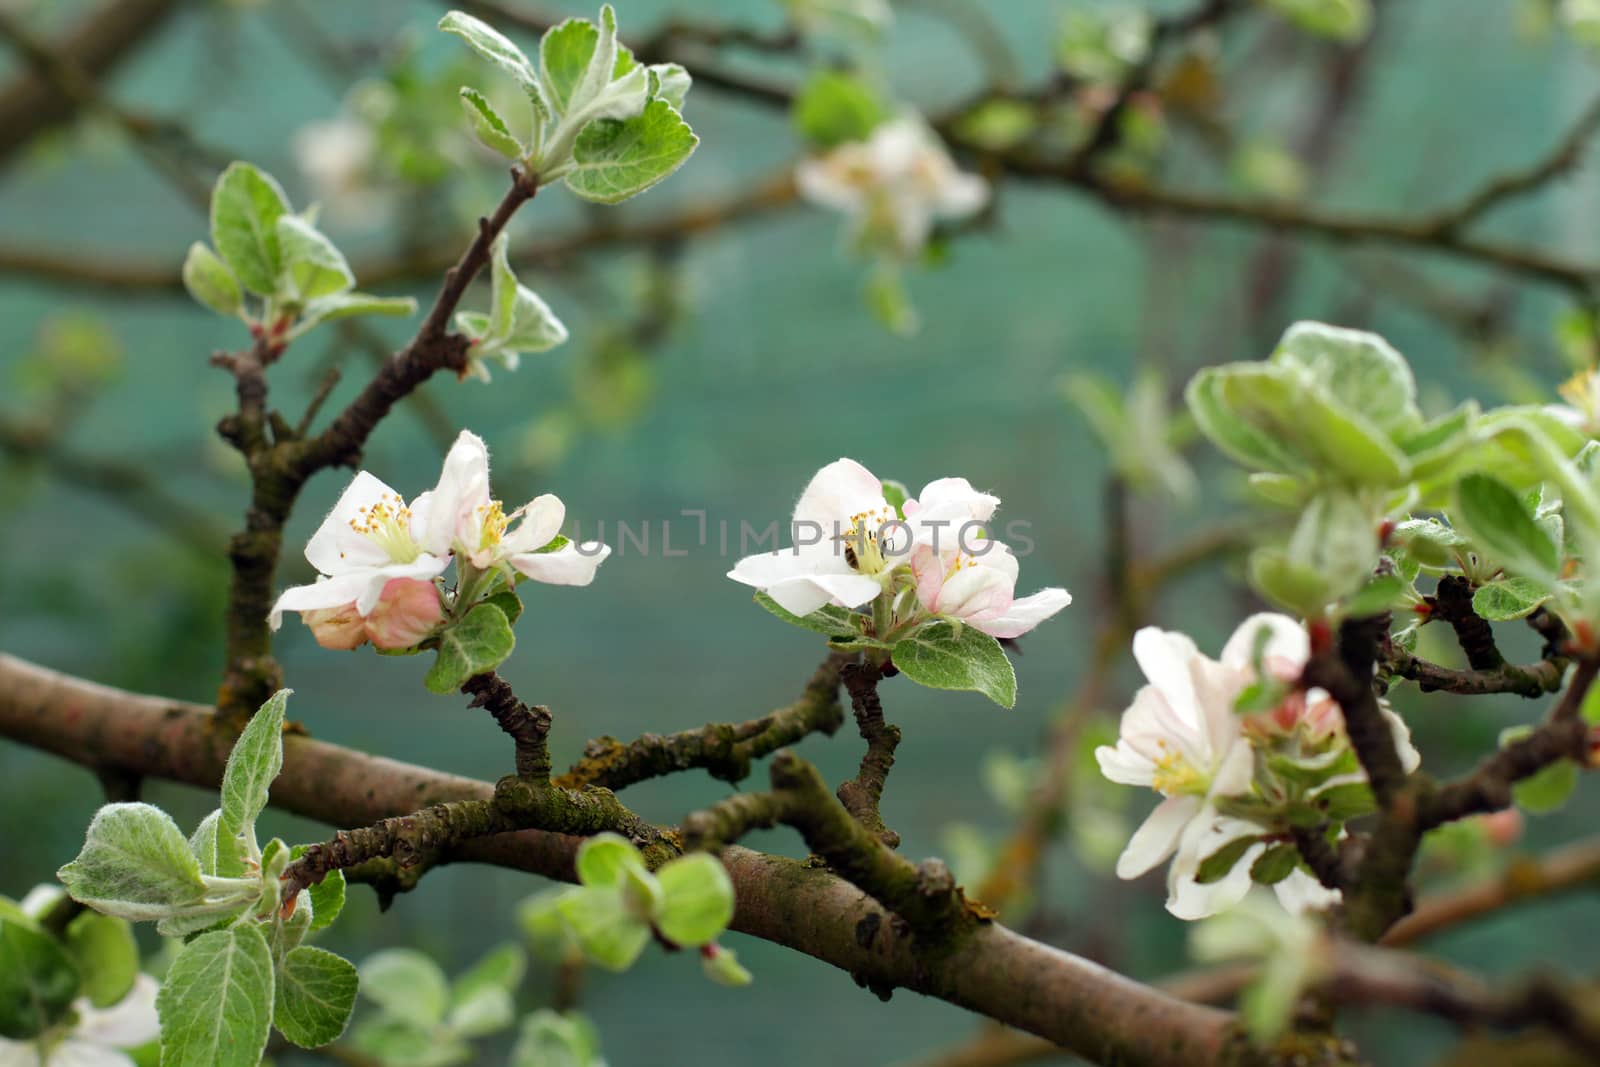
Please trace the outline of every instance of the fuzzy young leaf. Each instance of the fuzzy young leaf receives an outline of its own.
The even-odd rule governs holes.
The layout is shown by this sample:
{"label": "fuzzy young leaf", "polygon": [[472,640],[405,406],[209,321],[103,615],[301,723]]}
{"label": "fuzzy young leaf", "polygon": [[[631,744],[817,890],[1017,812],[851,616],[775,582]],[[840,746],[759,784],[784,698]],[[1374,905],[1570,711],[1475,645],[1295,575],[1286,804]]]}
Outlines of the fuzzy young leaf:
{"label": "fuzzy young leaf", "polygon": [[1271,361],[1303,369],[1326,395],[1350,410],[1357,411],[1388,432],[1408,431],[1420,426],[1422,419],[1416,404],[1416,383],[1408,362],[1382,337],[1374,333],[1331,326],[1319,322],[1300,321],[1289,328],[1279,341]]}
{"label": "fuzzy young leaf", "polygon": [[1264,0],[1265,4],[1308,32],[1346,42],[1354,42],[1365,36],[1371,23],[1372,13],[1370,0]]}
{"label": "fuzzy young leaf", "polygon": [[257,1067],[267,1041],[275,998],[272,953],[258,924],[247,922],[226,929],[205,933],[185,945],[169,969],[156,1002],[161,1022],[161,1062],[164,1067]]}
{"label": "fuzzy young leaf", "polygon": [[299,946],[285,955],[277,973],[273,1015],[274,1026],[293,1044],[308,1048],[320,1047],[336,1040],[344,1033],[354,1007],[359,981],[356,966],[336,954],[310,946]]}
{"label": "fuzzy young leaf", "polygon": [[182,267],[182,279],[187,290],[197,302],[221,315],[230,317],[238,315],[242,309],[243,299],[239,284],[232,270],[207,245],[197,241],[191,245]]}
{"label": "fuzzy young leaf", "polygon": [[25,1041],[37,1037],[65,1017],[79,991],[79,974],[66,950],[50,935],[19,919],[0,918],[0,1037],[18,1041]]}
{"label": "fuzzy young leaf", "polygon": [[1487,583],[1476,590],[1473,597],[1473,610],[1489,622],[1506,621],[1524,618],[1553,598],[1553,593],[1536,581],[1520,576]]}
{"label": "fuzzy young leaf", "polygon": [[514,996],[526,969],[526,956],[522,948],[515,944],[504,944],[491,951],[457,979],[451,989],[451,1005],[446,1021],[452,1031],[466,1037],[478,1037],[504,1029],[513,1023],[516,1014]]}
{"label": "fuzzy young leaf", "polygon": [[623,889],[611,887],[582,887],[564,893],[555,907],[585,955],[598,965],[614,972],[626,971],[636,960],[651,940],[650,925],[636,916]]}
{"label": "fuzzy young leaf", "polygon": [[510,1067],[597,1067],[601,1065],[598,1037],[593,1027],[585,1017],[571,1013],[561,1015],[547,1009],[542,1009],[531,1014],[524,1020],[520,1034],[509,1060]]}
{"label": "fuzzy young leaf", "polygon": [[936,622],[919,629],[897,643],[892,653],[893,664],[911,681],[932,688],[980,692],[1002,707],[1013,708],[1016,698],[1016,674],[996,638],[970,626],[957,627],[949,622]]}
{"label": "fuzzy young leaf", "polygon": [[440,30],[457,36],[482,57],[511,75],[526,92],[539,92],[538,75],[528,57],[511,41],[488,24],[463,12],[452,10],[442,17],[437,26]]}
{"label": "fuzzy young leaf", "polygon": [[303,309],[300,321],[293,332],[296,337],[321,324],[358,315],[378,315],[388,317],[408,317],[417,311],[417,301],[410,297],[380,297],[358,292],[343,292],[328,295],[308,302]]}
{"label": "fuzzy young leaf", "polygon": [[103,913],[135,921],[157,920],[177,909],[202,903],[207,892],[196,857],[171,817],[159,809],[144,803],[124,803],[102,806],[89,825],[84,846],[76,858],[57,872],[57,877],[75,899]]}
{"label": "fuzzy young leaf", "polygon": [[276,292],[283,262],[277,227],[278,220],[290,212],[287,197],[274,179],[247,163],[235,162],[224,171],[213,190],[210,216],[212,240],[218,253],[245,288],[259,295],[270,296]]}
{"label": "fuzzy young leaf", "polygon": [[620,887],[628,883],[630,879],[649,875],[642,856],[634,845],[619,834],[607,832],[588,838],[579,849],[575,866],[579,880],[584,886],[599,887]]}
{"label": "fuzzy young leaf", "polygon": [[698,947],[715,940],[726,928],[734,914],[734,892],[732,884],[721,862],[714,856],[701,852],[674,860],[661,868],[657,876],[662,892],[662,907],[655,926],[667,940],[684,947]]}
{"label": "fuzzy young leaf", "polygon": [[459,93],[472,125],[475,136],[485,146],[510,160],[520,160],[528,150],[510,130],[505,120],[482,93],[469,87],[463,87]]}
{"label": "fuzzy young leaf", "polygon": [[1553,585],[1559,576],[1560,560],[1557,547],[1538,525],[1517,494],[1496,479],[1483,474],[1471,474],[1461,479],[1456,488],[1456,498],[1452,516],[1480,548],[1513,571],[1547,586]]}
{"label": "fuzzy young leaf", "polygon": [[228,758],[221,786],[221,813],[217,828],[219,854],[235,842],[241,843],[247,855],[255,859],[259,852],[255,835],[255,823],[267,803],[270,786],[282,769],[283,757],[282,735],[287,699],[292,690],[284,689],[278,691],[261,706],[241,733]]}
{"label": "fuzzy young leaf", "polygon": [[854,620],[857,616],[847,609],[833,605],[827,605],[805,616],[797,616],[783,608],[764,592],[758,592],[753,596],[756,603],[778,618],[792,625],[834,638],[856,638],[860,632]]}
{"label": "fuzzy young leaf", "polygon": [[515,638],[505,613],[496,605],[485,602],[472,607],[464,619],[440,632],[437,659],[424,678],[424,685],[432,692],[443,695],[453,692],[471,677],[493,670],[506,660],[514,650]]}
{"label": "fuzzy young leaf", "polygon": [[63,941],[84,980],[81,993],[97,1008],[107,1008],[121,1001],[131,989],[140,971],[140,954],[131,927],[125,920],[93,912],[85,912],[72,920],[66,928]]}
{"label": "fuzzy young leaf", "polygon": [[708,979],[719,985],[734,988],[750,985],[754,979],[750,971],[738,962],[736,953],[719,945],[712,945],[702,952],[702,971]]}
{"label": "fuzzy young leaf", "polygon": [[843,143],[866,141],[876,127],[892,116],[892,111],[876,91],[859,78],[848,73],[828,70],[813,74],[797,93],[791,111],[792,120],[800,135],[819,149],[831,148]]}
{"label": "fuzzy young leaf", "polygon": [[642,112],[628,119],[604,118],[589,123],[579,134],[573,147],[574,167],[564,175],[567,186],[581,198],[612,205],[637,195],[665,179],[686,161],[700,141],[672,105],[659,98],[648,102]]}
{"label": "fuzzy young leaf", "polygon": [[558,112],[565,113],[571,109],[575,93],[591,64],[600,35],[599,29],[586,19],[573,18],[564,21],[546,32],[541,40],[540,53],[545,85],[549,95],[549,101]]}
{"label": "fuzzy young leaf", "polygon": [[346,292],[354,287],[355,278],[344,256],[332,242],[309,222],[299,216],[285,215],[277,220],[276,227],[283,263],[280,291],[284,296],[301,303]]}
{"label": "fuzzy young leaf", "polygon": [[450,1000],[449,986],[444,974],[433,960],[419,952],[409,949],[389,949],[378,953],[364,961],[360,968],[360,992],[393,1017],[421,1027],[434,1027],[444,1019]]}
{"label": "fuzzy young leaf", "polygon": [[1224,393],[1229,367],[1214,367],[1201,370],[1190,382],[1185,391],[1185,399],[1201,431],[1222,451],[1237,462],[1255,470],[1294,475],[1310,474],[1310,469],[1302,459],[1271,433],[1259,429],[1235,410]]}

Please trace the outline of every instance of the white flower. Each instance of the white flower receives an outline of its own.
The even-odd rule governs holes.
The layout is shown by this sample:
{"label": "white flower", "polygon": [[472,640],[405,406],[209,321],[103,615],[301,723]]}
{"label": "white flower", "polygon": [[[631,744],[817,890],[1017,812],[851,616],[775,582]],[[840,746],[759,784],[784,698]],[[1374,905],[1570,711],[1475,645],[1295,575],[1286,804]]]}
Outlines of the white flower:
{"label": "white flower", "polygon": [[286,590],[274,605],[268,618],[273,629],[280,627],[283,612],[341,608],[354,602],[356,612],[364,618],[372,613],[389,581],[400,577],[429,582],[448,566],[448,549],[435,551],[424,542],[425,525],[420,515],[392,488],[366,471],[360,471],[307,544],[305,556],[321,575],[315,583]]}
{"label": "white flower", "polygon": [[153,978],[140,973],[128,994],[116,1004],[106,1009],[95,1009],[86,998],[80,998],[72,1004],[77,1020],[69,1031],[45,1035],[39,1042],[19,1042],[0,1038],[0,1067],[133,1067],[134,1061],[121,1050],[144,1045],[159,1036],[159,1022],[155,1004],[159,986]]}
{"label": "white flower", "polygon": [[850,216],[855,236],[867,244],[886,243],[891,251],[909,257],[922,249],[936,219],[960,219],[978,212],[989,200],[989,186],[983,178],[958,171],[937,136],[918,118],[905,117],[880,124],[866,141],[844,143],[821,157],[801,161],[796,170],[797,188],[806,199]]}
{"label": "white flower", "polygon": [[1122,719],[1118,745],[1098,747],[1095,754],[1103,774],[1114,782],[1151,787],[1165,797],[1134,834],[1117,863],[1117,876],[1128,880],[1142,875],[1177,852],[1180,857],[1170,868],[1168,910],[1181,917],[1193,918],[1209,888],[1193,884],[1193,869],[1205,854],[1197,851],[1216,817],[1215,800],[1249,791],[1254,757],[1243,737],[1234,702],[1249,680],[1244,673],[1201,655],[1189,637],[1148,627],[1137,632],[1133,644],[1134,657],[1150,683],[1140,689]]}
{"label": "white flower", "polygon": [[596,570],[610,553],[609,547],[594,541],[579,545],[557,539],[566,514],[563,502],[552,494],[543,494],[509,514],[490,492],[488,453],[483,441],[470,431],[462,431],[447,455],[437,487],[419,497],[413,507],[422,525],[420,536],[431,552],[458,554],[478,570],[487,570],[504,563],[533,580],[551,584],[585,586],[593,580]]}
{"label": "white flower", "polygon": [[777,604],[795,615],[807,615],[830,603],[853,609],[876,598],[894,567],[903,562],[910,546],[910,529],[884,497],[882,481],[855,460],[841,458],[818,471],[798,500],[792,518],[792,548],[742,558],[726,576],[765,591]]}
{"label": "white flower", "polygon": [[[1278,707],[1247,719],[1234,710],[1239,694],[1257,680],[1256,661],[1280,683],[1298,680],[1310,655],[1309,639],[1302,624],[1281,614],[1261,613],[1246,619],[1228,640],[1217,662],[1204,657],[1187,636],[1146,627],[1134,637],[1134,655],[1149,681],[1123,716],[1118,745],[1097,748],[1096,756],[1104,776],[1119,783],[1150,786],[1165,797],[1134,835],[1118,862],[1117,874],[1126,879],[1138,877],[1170,857],[1167,910],[1183,919],[1195,919],[1218,913],[1241,900],[1250,888],[1250,867],[1267,845],[1254,843],[1223,878],[1203,885],[1195,880],[1201,863],[1224,846],[1244,836],[1269,834],[1274,829],[1219,813],[1217,801],[1251,791],[1255,760],[1250,738],[1300,731],[1310,738],[1346,744],[1339,708],[1322,689],[1289,693]],[[1291,911],[1326,908],[1339,897],[1299,869],[1274,887],[1281,902]],[[1420,761],[1403,721],[1385,705],[1381,705],[1406,771],[1414,770]],[[1366,779],[1359,774],[1330,778],[1320,789]]]}
{"label": "white flower", "polygon": [[979,538],[962,544],[952,537],[940,551],[919,540],[913,550],[911,561],[919,599],[926,610],[938,616],[959,620],[997,638],[1014,638],[1026,633],[1070,604],[1072,596],[1064,589],[1052,587],[1019,599],[1014,596],[1019,564],[1007,545],[1000,542]]}

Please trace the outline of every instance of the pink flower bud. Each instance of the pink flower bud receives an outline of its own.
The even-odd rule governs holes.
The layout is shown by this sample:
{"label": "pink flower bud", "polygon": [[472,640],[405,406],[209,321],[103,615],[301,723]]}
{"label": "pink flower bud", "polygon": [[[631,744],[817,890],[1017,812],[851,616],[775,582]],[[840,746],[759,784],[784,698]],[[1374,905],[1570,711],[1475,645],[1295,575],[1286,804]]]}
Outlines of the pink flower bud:
{"label": "pink flower bud", "polygon": [[377,604],[365,620],[366,633],[377,647],[385,649],[407,648],[423,640],[438,624],[442,616],[442,607],[437,588],[430,582],[407,578],[396,578],[387,582]]}
{"label": "pink flower bud", "polygon": [[353,650],[366,642],[367,638],[365,623],[357,611],[356,605],[353,601],[340,607],[304,610],[301,614],[304,624],[310,628],[317,643],[323,647],[334,650]]}

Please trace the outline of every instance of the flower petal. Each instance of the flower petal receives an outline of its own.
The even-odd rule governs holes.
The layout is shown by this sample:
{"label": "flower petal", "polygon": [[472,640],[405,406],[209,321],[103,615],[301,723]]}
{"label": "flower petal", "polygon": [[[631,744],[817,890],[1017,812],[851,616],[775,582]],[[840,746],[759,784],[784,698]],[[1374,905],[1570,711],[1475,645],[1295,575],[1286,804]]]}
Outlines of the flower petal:
{"label": "flower petal", "polygon": [[994,619],[973,622],[979,629],[997,638],[1014,638],[1028,632],[1069,605],[1073,599],[1067,591],[1058,587],[1049,587],[1028,596],[1015,599],[1002,615]]}
{"label": "flower petal", "polygon": [[75,1039],[69,1039],[52,1049],[46,1067],[136,1067],[131,1057],[113,1048]]}
{"label": "flower petal", "polygon": [[23,1042],[0,1038],[0,1067],[42,1067],[36,1045],[31,1042]]}
{"label": "flower petal", "polygon": [[559,532],[565,517],[565,507],[562,501],[553,494],[541,494],[520,509],[520,522],[502,539],[501,554],[507,556],[536,551],[550,542]]}
{"label": "flower petal", "polygon": [[1303,870],[1297,868],[1273,886],[1274,892],[1285,910],[1295,915],[1301,915],[1309,911],[1323,911],[1336,905],[1343,899],[1339,890],[1326,888],[1313,876]]}
{"label": "flower petal", "polygon": [[130,1048],[145,1044],[159,1036],[159,1021],[155,1005],[160,983],[148,975],[139,974],[123,999],[106,1009],[94,1009],[83,999],[75,1005],[80,1021],[73,1035],[99,1045]]}
{"label": "flower petal", "polygon": [[1155,763],[1124,741],[1115,746],[1102,745],[1096,748],[1094,753],[1102,773],[1108,780],[1121,784],[1150,787],[1156,770]]}
{"label": "flower petal", "polygon": [[360,568],[379,566],[391,561],[389,555],[376,541],[352,528],[360,521],[362,509],[369,509],[380,503],[393,504],[398,495],[390,486],[366,471],[359,471],[306,545],[305,557],[320,573],[334,576]]}
{"label": "flower petal", "polygon": [[1194,642],[1184,634],[1145,626],[1134,635],[1133,653],[1140,668],[1150,683],[1160,691],[1173,711],[1197,731],[1202,727],[1203,719],[1193,689],[1188,661],[1200,654]]}
{"label": "flower petal", "polygon": [[302,611],[338,609],[353,602],[381,572],[376,568],[364,568],[329,578],[320,578],[315,583],[290,588],[280,595],[269,614],[269,626],[274,630],[280,628],[284,611]]}
{"label": "flower petal", "polygon": [[1209,821],[1198,819],[1189,827],[1178,847],[1177,855],[1169,869],[1167,910],[1180,919],[1191,920],[1205,918],[1226,910],[1243,900],[1252,885],[1250,871],[1254,862],[1265,849],[1265,845],[1258,843],[1251,846],[1224,877],[1215,882],[1200,884],[1194,879],[1202,862],[1227,844],[1242,836],[1262,833],[1261,828],[1243,820],[1216,816]]}
{"label": "flower petal", "polygon": [[1136,878],[1157,866],[1174,852],[1191,821],[1202,811],[1202,800],[1189,794],[1167,798],[1157,805],[1133,835],[1116,864],[1116,875],[1125,880]]}
{"label": "flower petal", "polygon": [[476,545],[479,539],[471,534],[481,526],[482,512],[491,504],[488,451],[482,439],[463,429],[446,456],[437,486],[413,504],[415,536],[425,551],[440,556],[448,555],[457,539]]}
{"label": "flower petal", "polygon": [[[883,497],[881,481],[861,464],[848,458],[841,458],[818,471],[801,495],[793,514],[793,523],[813,525],[822,530],[824,540],[848,531],[846,527],[851,517],[860,514],[880,513],[887,508],[887,519],[894,519],[894,513]],[[811,539],[809,535],[796,537],[797,541]],[[869,530],[876,532],[876,524],[869,523]]]}
{"label": "flower petal", "polygon": [[1263,650],[1263,659],[1293,665],[1296,671],[1303,667],[1309,656],[1309,640],[1305,626],[1283,613],[1264,613],[1251,615],[1237,627],[1222,650],[1220,661],[1225,666],[1240,670],[1252,667],[1252,654],[1260,634],[1265,631],[1267,640]]}
{"label": "flower petal", "polygon": [[587,542],[580,544],[570,543],[554,551],[543,553],[525,553],[510,557],[509,563],[528,578],[547,584],[574,586],[587,586],[592,582],[599,566],[610,555],[611,547],[597,542]]}

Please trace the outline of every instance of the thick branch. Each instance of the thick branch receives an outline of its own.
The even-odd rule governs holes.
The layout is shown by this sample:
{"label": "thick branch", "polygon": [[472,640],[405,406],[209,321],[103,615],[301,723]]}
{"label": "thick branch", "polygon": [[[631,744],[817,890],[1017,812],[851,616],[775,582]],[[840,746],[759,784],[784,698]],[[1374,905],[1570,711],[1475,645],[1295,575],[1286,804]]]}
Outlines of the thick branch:
{"label": "thick branch", "polygon": [[[1240,1061],[1230,1014],[1190,1005],[1059,950],[1029,940],[995,923],[983,923],[941,953],[930,953],[899,930],[889,913],[849,882],[791,860],[730,846],[722,856],[737,891],[735,929],[793,948],[842,968],[874,989],[902,987],[934,996],[1052,1040],[1092,1060],[1146,1067],[1199,1067]],[[0,734],[86,765],[110,765],[213,789],[218,785],[231,738],[205,707],[123,692],[66,677],[0,654]],[[273,786],[272,804],[300,815],[349,825],[403,815],[429,804],[490,798],[490,785],[291,735],[285,739],[285,769]],[[578,839],[537,830],[476,839],[448,852],[446,860],[489,862],[571,880]]]}
{"label": "thick branch", "polygon": [[485,708],[514,743],[516,773],[520,778],[549,782],[552,766],[548,746],[548,737],[553,719],[548,708],[541,706],[530,707],[518,700],[510,685],[492,671],[471,677],[461,687],[462,692],[472,696],[471,706]]}
{"label": "thick branch", "polygon": [[626,744],[608,736],[594,739],[585,746],[584,757],[556,782],[569,787],[596,785],[618,790],[641,781],[702,767],[714,778],[729,782],[740,782],[750,774],[751,763],[816,731],[831,736],[844,721],[838,698],[839,672],[848,657],[834,653],[817,668],[798,702],[744,723],[714,723],[668,735],[646,734]]}
{"label": "thick branch", "polygon": [[854,714],[861,736],[867,743],[856,777],[843,783],[837,791],[838,799],[856,820],[891,848],[899,846],[899,835],[887,827],[880,814],[879,804],[901,735],[899,727],[885,721],[877,686],[884,676],[881,666],[868,662],[847,665],[840,676],[850,697]]}

